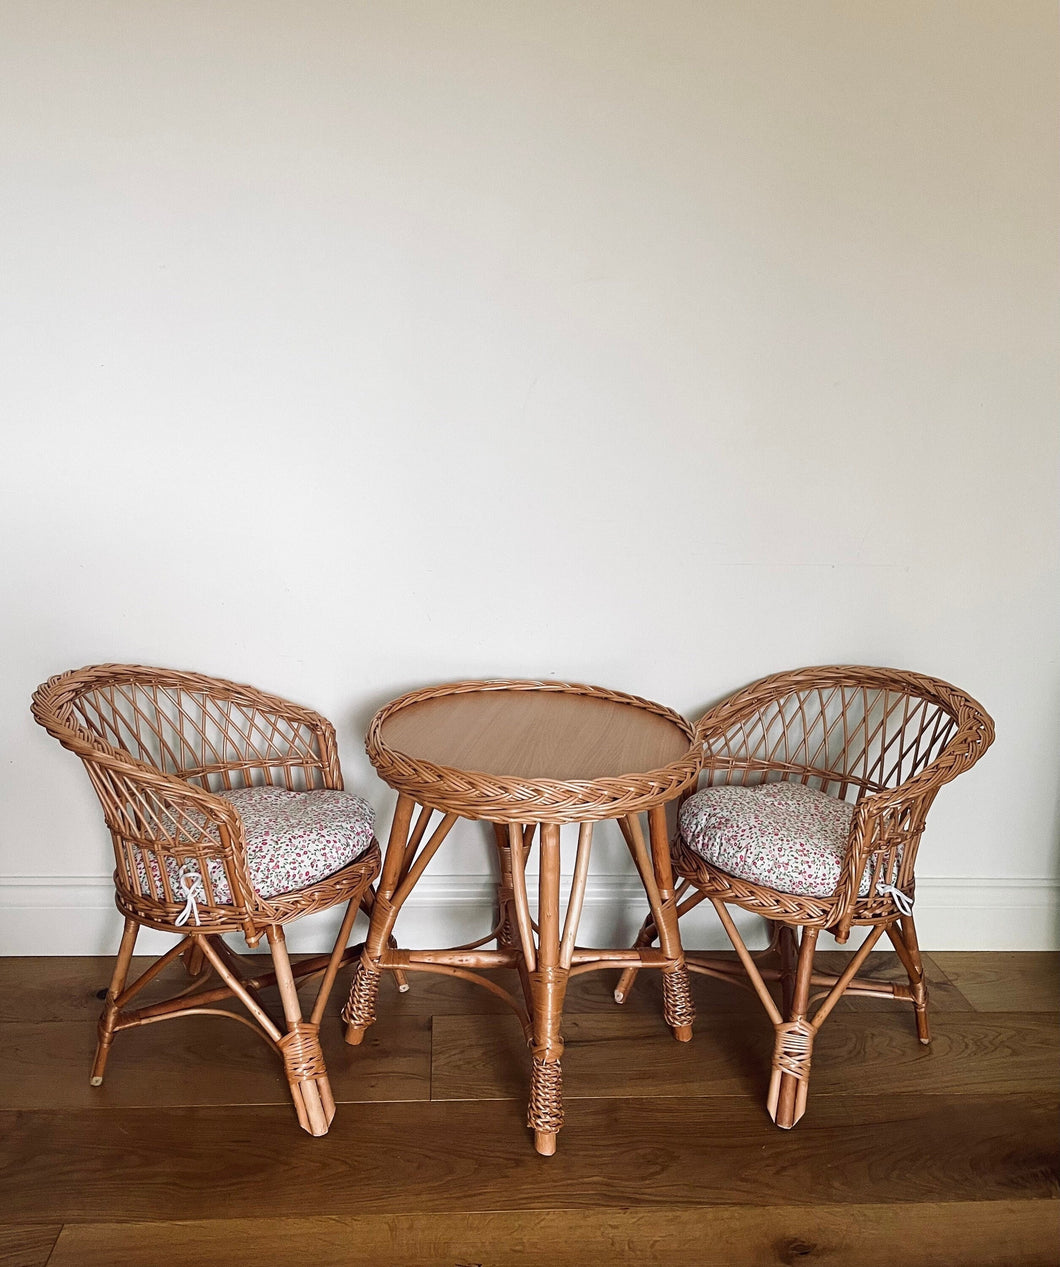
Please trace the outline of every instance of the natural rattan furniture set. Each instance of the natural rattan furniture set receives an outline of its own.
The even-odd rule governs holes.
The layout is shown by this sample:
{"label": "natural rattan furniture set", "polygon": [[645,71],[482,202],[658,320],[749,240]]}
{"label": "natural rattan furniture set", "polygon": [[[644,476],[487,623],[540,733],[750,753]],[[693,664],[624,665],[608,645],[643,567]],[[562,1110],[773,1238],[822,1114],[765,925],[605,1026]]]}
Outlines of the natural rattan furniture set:
{"label": "natural rattan furniture set", "polygon": [[[940,787],[974,764],[994,739],[991,719],[974,700],[942,681],[913,673],[859,666],[809,668],[764,678],[711,709],[695,726],[660,704],[600,688],[545,681],[463,682],[414,691],[381,708],[369,726],[366,749],[378,773],[399,794],[382,869],[368,804],[343,789],[333,726],[317,713],[249,687],[192,673],[123,665],[100,665],[52,677],[33,696],[34,718],[82,760],[101,802],[114,847],[116,900],[126,925],[102,1016],[91,1081],[99,1086],[116,1031],[198,1011],[230,1016],[256,1029],[281,1057],[299,1122],[312,1135],[325,1135],[336,1111],[317,1031],[339,968],[357,961],[344,1016],[347,1042],[357,1046],[374,1018],[380,973],[445,973],[473,980],[503,998],[519,1016],[532,1057],[528,1120],[539,1153],[552,1154],[563,1119],[560,1061],[563,1000],[570,976],[611,967],[621,971],[614,998],[621,1003],[642,967],[662,970],[665,1020],[680,1041],[692,1037],[690,969],[743,984],[756,991],[776,1030],[767,1110],[779,1126],[791,1127],[805,1111],[814,1035],[845,991],[905,999],[913,1004],[919,1041],[928,1042],[927,993],[912,914],[916,854],[927,811]],[[460,817],[491,823],[499,866],[496,925],[481,938],[459,948],[402,950],[394,940],[395,921],[418,881]],[[596,822],[616,820],[644,887],[648,916],[633,948],[585,948],[576,943]],[[295,917],[344,903],[346,907],[332,952],[291,965],[282,928]],[[712,903],[737,952],[737,961],[682,950],[679,916],[706,899]],[[870,931],[840,976],[815,970],[814,951],[822,928],[844,943],[854,925]],[[140,925],[177,934],[176,944],[129,985],[130,963]],[[884,932],[907,971],[908,986],[857,975]],[[135,1008],[136,995],[178,956],[192,980],[167,1001]],[[768,952],[750,953],[728,905],[763,915],[773,931]],[[565,915],[561,910],[561,827],[577,823],[577,842]],[[265,973],[225,944],[225,933],[241,933],[251,949],[267,938],[273,969]],[[308,1020],[303,1015],[297,983],[321,978]],[[483,972],[514,968],[521,988],[519,997]],[[370,916],[364,947],[347,945],[359,909]],[[277,987],[283,1018],[271,1015],[260,993]],[[537,902],[526,864],[537,847]],[[666,806],[677,804],[676,831],[668,828]],[[247,1015],[216,1006],[235,998]]]}

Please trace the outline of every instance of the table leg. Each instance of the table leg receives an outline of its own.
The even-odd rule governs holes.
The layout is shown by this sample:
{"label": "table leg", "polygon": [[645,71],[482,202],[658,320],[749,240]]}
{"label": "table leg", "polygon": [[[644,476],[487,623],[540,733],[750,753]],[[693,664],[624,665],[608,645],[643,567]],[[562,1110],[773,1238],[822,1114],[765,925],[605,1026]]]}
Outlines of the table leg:
{"label": "table leg", "polygon": [[394,970],[399,966],[390,947],[391,934],[401,908],[431,860],[457,820],[457,814],[446,813],[425,843],[424,837],[434,811],[423,806],[414,828],[410,831],[414,801],[403,793],[398,799],[382,871],[373,905],[367,938],[343,1015],[348,1024],[344,1040],[350,1045],[359,1045],[366,1029],[375,1019],[375,1007],[381,970]]}
{"label": "table leg", "polygon": [[[499,949],[521,949],[517,962],[517,970],[528,1011],[532,1008],[532,992],[529,975],[529,965],[534,962],[531,924],[525,897],[525,861],[529,853],[535,827],[531,825],[525,828],[514,825],[494,824],[500,867],[500,878],[498,889],[499,925],[497,943]],[[523,899],[524,924],[520,929],[519,899],[514,871],[517,866]],[[530,948],[522,944],[524,936],[531,940]]]}
{"label": "table leg", "polygon": [[652,919],[661,949],[671,964],[663,970],[664,1016],[678,1041],[688,1041],[692,1035],[692,1025],[695,1014],[688,973],[679,931],[665,811],[662,805],[648,811],[650,850],[645,842],[639,816],[630,814],[625,820],[624,834],[645,887]]}
{"label": "table leg", "polygon": [[368,932],[360,961],[355,971],[348,1000],[341,1015],[347,1024],[345,1040],[348,1045],[360,1045],[365,1031],[375,1020],[375,1007],[380,978],[380,960],[389,940],[398,912],[392,901],[404,868],[406,846],[415,802],[408,796],[400,795],[396,806],[382,871],[373,903]]}
{"label": "table leg", "polygon": [[538,933],[537,962],[530,974],[533,1066],[528,1111],[528,1125],[534,1132],[536,1149],[542,1155],[552,1155],[556,1148],[556,1135],[563,1123],[561,1058],[563,1049],[560,1024],[569,968],[562,965],[560,954],[559,888],[560,880],[560,828],[558,824],[541,824],[540,833]]}
{"label": "table leg", "polygon": [[498,854],[500,874],[497,889],[498,913],[497,944],[499,948],[508,949],[518,944],[513,906],[514,894],[511,857],[507,826],[495,822],[493,826]]}

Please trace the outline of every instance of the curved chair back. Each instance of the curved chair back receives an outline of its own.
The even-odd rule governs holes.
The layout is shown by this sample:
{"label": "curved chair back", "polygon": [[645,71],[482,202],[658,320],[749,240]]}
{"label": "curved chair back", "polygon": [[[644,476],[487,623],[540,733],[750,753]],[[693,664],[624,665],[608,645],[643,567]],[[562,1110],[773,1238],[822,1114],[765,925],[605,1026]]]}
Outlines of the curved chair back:
{"label": "curved chair back", "polygon": [[[114,846],[116,862],[115,881],[119,909],[141,923],[176,932],[186,896],[173,881],[173,871],[194,870],[206,890],[206,902],[198,904],[198,919],[214,931],[240,926],[253,946],[276,913],[253,890],[246,863],[242,823],[236,809],[214,793],[267,784],[295,791],[343,787],[333,726],[317,713],[247,686],[198,674],[134,665],[106,664],[57,675],[38,688],[31,701],[34,718],[65,747],[80,756],[100,800]],[[222,865],[231,898],[218,901],[207,863]]]}
{"label": "curved chair back", "polygon": [[837,935],[844,940],[867,863],[875,858],[870,896],[881,881],[911,891],[917,849],[925,816],[939,788],[973,765],[993,742],[993,720],[974,699],[944,681],[912,672],[865,666],[818,666],[767,676],[725,700],[699,720],[695,733],[703,746],[703,770],[706,782],[752,784],[779,779],[801,782],[838,798],[857,802],[844,868],[837,894]]}

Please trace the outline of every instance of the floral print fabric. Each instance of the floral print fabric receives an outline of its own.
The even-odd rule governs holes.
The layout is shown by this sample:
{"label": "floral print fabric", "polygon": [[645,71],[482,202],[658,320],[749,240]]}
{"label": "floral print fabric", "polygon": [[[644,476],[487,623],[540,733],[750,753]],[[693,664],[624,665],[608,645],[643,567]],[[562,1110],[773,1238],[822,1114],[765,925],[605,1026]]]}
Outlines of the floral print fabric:
{"label": "floral print fabric", "polygon": [[[722,786],[700,790],[682,806],[678,825],[685,844],[714,866],[735,877],[798,896],[828,897],[837,886],[855,806],[798,783],[779,781],[754,787]],[[862,881],[859,895],[867,894],[872,870],[870,864]]]}
{"label": "floral print fabric", "polygon": [[[299,793],[272,787],[258,787],[217,793],[236,808],[244,824],[247,861],[254,889],[265,899],[315,884],[359,858],[373,843],[374,815],[367,801],[353,794],[334,790],[320,790]],[[208,862],[208,874],[215,900],[222,904],[232,902],[231,891],[220,860]],[[180,867],[174,858],[167,858],[167,869],[174,894],[181,898],[184,893],[180,880]],[[137,862],[142,893],[150,893],[142,854]],[[149,861],[158,881],[157,864],[153,858]],[[201,888],[196,895],[202,900]]]}

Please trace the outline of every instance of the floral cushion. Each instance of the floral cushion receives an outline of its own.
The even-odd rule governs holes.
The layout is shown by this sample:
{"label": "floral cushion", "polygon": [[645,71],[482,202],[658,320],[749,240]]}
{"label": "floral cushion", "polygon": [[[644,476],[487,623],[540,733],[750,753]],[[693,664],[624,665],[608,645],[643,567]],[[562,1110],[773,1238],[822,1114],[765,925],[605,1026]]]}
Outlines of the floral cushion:
{"label": "floral cushion", "polygon": [[[798,783],[779,781],[754,787],[722,786],[700,790],[682,806],[678,825],[685,844],[714,866],[735,877],[795,895],[829,897],[836,888],[855,806]],[[871,861],[861,882],[860,895],[868,893],[872,866]]]}
{"label": "floral cushion", "polygon": [[[354,794],[333,790],[295,792],[272,787],[258,787],[218,793],[238,810],[244,826],[247,861],[254,889],[264,899],[310,886],[355,861],[373,842],[374,814],[368,803]],[[216,902],[231,903],[231,891],[220,860],[208,862],[208,873]],[[180,866],[171,857],[166,864],[174,894],[182,898],[187,888],[180,880]],[[142,891],[148,895],[147,874],[141,857],[138,868]],[[205,897],[199,885],[194,894],[201,901]],[[150,860],[157,881],[157,862]]]}

